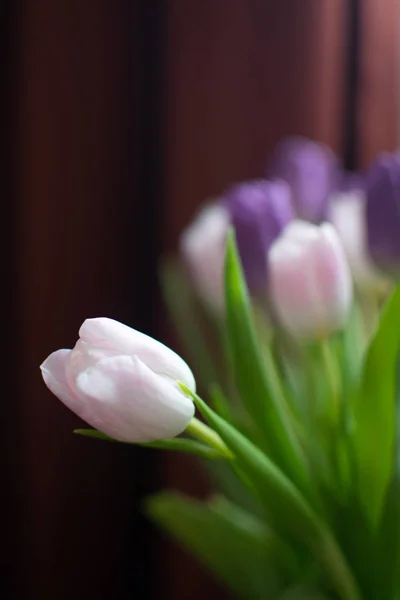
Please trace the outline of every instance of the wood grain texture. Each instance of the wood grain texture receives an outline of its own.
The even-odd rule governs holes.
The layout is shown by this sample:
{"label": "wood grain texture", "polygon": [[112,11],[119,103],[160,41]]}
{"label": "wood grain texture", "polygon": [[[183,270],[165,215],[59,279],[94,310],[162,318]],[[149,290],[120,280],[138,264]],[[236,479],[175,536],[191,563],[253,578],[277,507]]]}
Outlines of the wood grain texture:
{"label": "wood grain texture", "polygon": [[[146,283],[140,279],[138,265],[145,262],[142,251],[144,224],[137,186],[137,113],[132,35],[132,6],[130,1],[85,3],[74,0],[63,1],[39,0],[23,3],[16,15],[14,43],[18,58],[14,97],[16,120],[13,161],[14,197],[10,218],[13,298],[11,302],[12,336],[8,341],[14,364],[8,397],[14,419],[8,421],[14,432],[8,450],[13,476],[8,494],[13,498],[12,519],[16,526],[12,535],[14,581],[10,599],[50,600],[118,598],[137,589],[145,574],[146,540],[141,540],[141,525],[137,523],[135,543],[131,545],[128,572],[125,546],[140,498],[143,472],[134,450],[116,445],[92,443],[71,434],[82,423],[48,392],[42,381],[38,365],[56,348],[74,346],[80,325],[88,316],[109,316],[131,323],[140,299],[131,281],[141,281],[144,296]],[[138,583],[130,581],[134,573]],[[121,588],[125,576],[126,590]]]}
{"label": "wood grain texture", "polygon": [[193,215],[193,210],[208,197],[219,194],[230,182],[261,175],[268,154],[281,135],[299,133],[327,142],[340,152],[342,143],[341,120],[343,89],[343,67],[345,56],[345,2],[324,0],[284,0],[278,3],[259,0],[207,0],[188,3],[183,0],[172,0],[169,4],[166,77],[165,154],[166,209],[164,223],[166,248],[174,247],[181,229]]}
{"label": "wood grain texture", "polygon": [[400,37],[400,3],[396,0],[363,0],[360,9],[360,81],[358,89],[358,138],[359,144],[358,151],[360,166],[366,167],[377,153],[383,151],[392,151],[399,146],[399,109]]}

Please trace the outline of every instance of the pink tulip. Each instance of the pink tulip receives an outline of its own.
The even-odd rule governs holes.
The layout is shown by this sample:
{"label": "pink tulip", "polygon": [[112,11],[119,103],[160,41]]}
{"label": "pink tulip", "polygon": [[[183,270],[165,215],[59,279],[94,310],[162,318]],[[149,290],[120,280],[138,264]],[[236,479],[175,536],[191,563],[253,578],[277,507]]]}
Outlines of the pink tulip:
{"label": "pink tulip", "polygon": [[198,293],[211,307],[218,311],[222,309],[224,302],[224,292],[223,277],[226,237],[230,221],[228,212],[222,204],[212,203],[203,208],[189,227],[183,232],[180,242],[181,254],[189,272],[189,274]]}
{"label": "pink tulip", "polygon": [[159,342],[123,324],[108,318],[94,318],[85,321],[79,331],[80,338],[72,350],[61,349],[51,354],[41,366],[43,378],[49,389],[69,408],[90,425],[117,440],[128,442],[147,442],[173,437],[184,431],[194,415],[194,403],[179,388],[177,381],[184,383],[190,390],[195,391],[195,380],[187,364],[174,352]]}
{"label": "pink tulip", "polygon": [[270,292],[276,314],[282,324],[296,339],[303,340],[319,339],[327,336],[334,331],[341,329],[346,323],[352,299],[352,280],[346,257],[338,236],[332,225],[327,223],[317,226],[298,220],[288,225],[284,230],[282,236],[274,243],[269,252],[270,284]]}

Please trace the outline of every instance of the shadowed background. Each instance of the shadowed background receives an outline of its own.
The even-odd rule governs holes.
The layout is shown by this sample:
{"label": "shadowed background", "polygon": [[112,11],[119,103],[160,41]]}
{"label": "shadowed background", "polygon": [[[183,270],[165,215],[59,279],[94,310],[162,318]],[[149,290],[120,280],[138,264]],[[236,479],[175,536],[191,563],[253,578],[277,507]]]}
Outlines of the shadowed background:
{"label": "shadowed background", "polygon": [[155,598],[223,598],[223,593],[189,556],[161,537],[142,516],[141,499],[166,484],[202,496],[208,487],[194,460],[76,438],[71,432],[80,422],[51,395],[42,383],[38,366],[53,349],[74,345],[80,323],[87,317],[108,315],[177,346],[161,305],[156,268],[160,253],[176,249],[179,234],[204,199],[218,194],[231,182],[260,175],[272,146],[285,134],[302,134],[327,143],[344,158],[347,168],[363,167],[379,150],[393,150],[398,144],[399,114],[399,7],[395,0],[183,0],[98,0],[94,2],[73,0],[7,0],[2,21],[5,94],[3,98],[3,144],[8,159],[3,168],[4,228],[3,270],[5,283],[4,343],[8,353],[3,368],[7,385],[3,400],[2,436],[3,476],[0,592],[11,600]]}

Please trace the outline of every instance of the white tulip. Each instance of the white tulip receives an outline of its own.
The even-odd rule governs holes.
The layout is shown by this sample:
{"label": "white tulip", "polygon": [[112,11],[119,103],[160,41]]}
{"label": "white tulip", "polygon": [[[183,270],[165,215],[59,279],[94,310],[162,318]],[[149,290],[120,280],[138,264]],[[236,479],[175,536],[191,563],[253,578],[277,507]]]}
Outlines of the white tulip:
{"label": "white tulip", "polygon": [[69,408],[90,425],[117,440],[129,442],[148,442],[173,437],[183,432],[194,416],[194,403],[180,389],[176,382],[183,382],[191,391],[195,392],[195,380],[187,364],[174,352],[159,342],[123,324],[108,318],[86,319],[79,331],[80,337],[73,350],[59,350],[50,355],[41,366],[43,378],[49,389]]}
{"label": "white tulip", "polygon": [[230,222],[229,215],[225,207],[217,203],[213,203],[204,207],[193,222],[183,233],[180,240],[181,254],[198,293],[207,303],[218,311],[222,309],[224,302],[224,289],[223,278],[226,238]]}
{"label": "white tulip", "polygon": [[295,220],[284,229],[282,234],[274,243],[269,252],[269,283],[271,296],[276,314],[282,324],[296,339],[303,340],[320,339],[343,327],[347,320],[352,298],[352,283],[350,271],[339,237],[331,224],[325,223],[319,227],[303,221]]}
{"label": "white tulip", "polygon": [[335,228],[340,238],[346,254],[355,283],[361,290],[369,291],[377,290],[388,286],[384,276],[373,263],[368,251],[366,219],[366,200],[365,193],[360,190],[352,190],[354,191],[335,194],[330,200],[329,220]]}

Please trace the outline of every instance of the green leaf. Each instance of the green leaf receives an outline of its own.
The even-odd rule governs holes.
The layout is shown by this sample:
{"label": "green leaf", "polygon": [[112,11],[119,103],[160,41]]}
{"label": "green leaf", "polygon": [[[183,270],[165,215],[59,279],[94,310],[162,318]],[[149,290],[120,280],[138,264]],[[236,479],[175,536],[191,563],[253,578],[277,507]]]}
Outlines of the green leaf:
{"label": "green leaf", "polygon": [[95,429],[74,429],[73,433],[81,436],[108,441],[112,442],[116,442],[118,441],[110,437],[102,432]]}
{"label": "green leaf", "polygon": [[280,570],[282,574],[286,574],[290,579],[297,578],[303,574],[298,558],[292,549],[278,537],[277,532],[272,530],[266,523],[265,518],[261,521],[259,516],[246,510],[239,506],[222,495],[216,495],[209,504],[211,510],[229,523],[246,525],[246,529],[252,532],[258,539],[268,543],[268,555],[271,562],[275,563],[275,568]]}
{"label": "green leaf", "polygon": [[143,447],[166,450],[179,451],[200,456],[200,457],[215,460],[226,460],[226,457],[216,450],[205,445],[197,441],[183,438],[171,438],[171,439],[156,441],[145,444],[137,444]]}
{"label": "green leaf", "polygon": [[[199,456],[203,458],[218,460],[224,459],[221,453],[216,450],[205,445],[197,441],[184,438],[172,438],[170,439],[162,440],[146,443],[130,443],[132,445],[156,449],[180,451]],[[97,430],[91,429],[76,429],[74,433],[87,437],[114,442],[118,441]],[[119,442],[120,443],[127,443],[129,442]]]}
{"label": "green leaf", "polygon": [[356,581],[339,547],[327,526],[313,510],[296,486],[285,475],[261,450],[232,426],[216,414],[197,396],[192,394],[194,401],[205,418],[232,451],[236,458],[231,464],[237,463],[239,470],[245,474],[255,491],[275,520],[281,527],[294,535],[300,540],[307,544],[314,557],[325,569],[333,584],[343,600],[360,600],[360,595]]}
{"label": "green leaf", "polygon": [[341,505],[337,503],[334,509],[335,518],[334,525],[334,529],[336,537],[348,561],[351,565],[360,587],[364,600],[374,600],[381,597],[379,593],[374,594],[374,581],[378,567],[376,562],[374,553],[376,545],[376,540],[372,533],[364,511],[360,505],[359,498],[355,495],[347,498],[346,503]]}
{"label": "green leaf", "polygon": [[233,422],[234,418],[232,413],[232,409],[227,398],[218,384],[213,384],[210,388],[209,393],[210,401],[215,411],[222,417],[230,422]]}
{"label": "green leaf", "polygon": [[395,596],[395,592],[399,589],[400,579],[400,356],[398,356],[397,363],[395,425],[395,442],[393,456],[393,472],[390,484],[385,501],[379,535],[379,543],[377,555],[377,562],[376,571],[379,576],[376,590],[382,600],[392,600]]}
{"label": "green leaf", "polygon": [[307,586],[300,585],[296,585],[286,590],[283,594],[279,596],[278,600],[328,600],[328,597],[322,594],[318,591],[314,589]]}
{"label": "green leaf", "polygon": [[265,518],[265,511],[262,506],[249,491],[242,481],[232,469],[228,461],[209,461],[207,464],[207,470],[210,476],[213,487],[224,494],[228,498],[236,504],[245,509],[262,518]]}
{"label": "green leaf", "polygon": [[275,537],[266,527],[264,523],[245,511],[227,502],[205,504],[176,493],[164,492],[147,500],[147,511],[153,520],[160,525],[193,552],[195,556],[238,596],[246,600],[265,600],[279,590],[279,572],[277,560],[278,553]]}
{"label": "green leaf", "polygon": [[204,329],[202,325],[198,307],[187,276],[178,261],[167,259],[162,264],[160,271],[160,281],[165,302],[172,322],[177,332],[189,359],[196,367],[196,374],[205,386],[219,381],[218,376],[207,341],[203,333]]}
{"label": "green leaf", "polygon": [[395,394],[396,363],[400,348],[400,286],[398,286],[388,302],[381,316],[379,326],[368,348],[364,366],[360,392],[355,403],[354,414],[355,421],[354,446],[356,455],[358,484],[360,501],[365,510],[371,525],[375,528],[380,518],[382,507],[392,473],[393,459],[395,407]]}
{"label": "green leaf", "polygon": [[225,285],[227,324],[233,365],[238,387],[242,400],[254,422],[260,429],[268,446],[269,452],[274,459],[296,482],[303,491],[308,489],[308,476],[305,459],[297,437],[279,377],[271,353],[264,347],[262,353],[259,348],[248,294],[236,246],[233,231],[228,238],[225,271]]}
{"label": "green leaf", "polygon": [[360,307],[354,302],[349,317],[347,327],[337,335],[336,341],[339,363],[342,370],[342,378],[344,387],[346,394],[353,396],[355,388],[359,385],[362,363],[362,359],[364,354],[366,343],[365,335],[362,329],[362,319]]}

